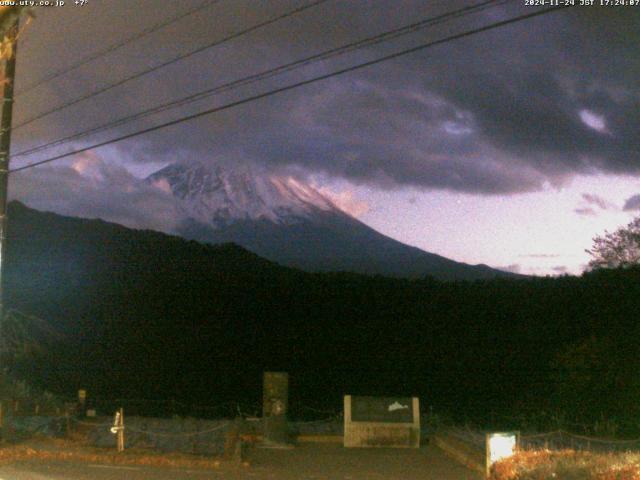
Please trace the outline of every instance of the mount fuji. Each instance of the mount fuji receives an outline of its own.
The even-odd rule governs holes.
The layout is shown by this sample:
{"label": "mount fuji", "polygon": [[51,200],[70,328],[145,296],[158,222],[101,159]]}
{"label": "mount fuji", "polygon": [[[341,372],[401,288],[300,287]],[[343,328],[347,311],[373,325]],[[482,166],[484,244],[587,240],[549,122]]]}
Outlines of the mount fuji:
{"label": "mount fuji", "polygon": [[172,194],[183,219],[176,232],[185,238],[215,244],[233,242],[267,259],[288,266],[310,271],[341,271],[413,278],[428,276],[443,280],[471,280],[513,275],[487,266],[461,263],[404,244],[374,230],[342,210],[317,189],[291,177],[269,174],[248,166],[208,165],[190,162],[172,164],[149,176],[146,182],[167,190]]}

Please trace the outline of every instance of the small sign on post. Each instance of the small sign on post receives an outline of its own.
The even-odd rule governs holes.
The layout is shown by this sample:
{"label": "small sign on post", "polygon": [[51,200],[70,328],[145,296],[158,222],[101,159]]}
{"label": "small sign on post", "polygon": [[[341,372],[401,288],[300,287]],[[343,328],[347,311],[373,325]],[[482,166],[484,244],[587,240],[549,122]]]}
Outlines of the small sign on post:
{"label": "small sign on post", "polygon": [[86,402],[87,395],[87,391],[84,389],[79,389],[78,392],[78,403],[80,407],[81,410],[83,410]]}
{"label": "small sign on post", "polygon": [[507,458],[515,454],[519,447],[520,440],[520,436],[519,432],[516,431],[512,432],[508,432],[486,433],[486,477],[489,478],[491,466],[496,462],[502,459]]}

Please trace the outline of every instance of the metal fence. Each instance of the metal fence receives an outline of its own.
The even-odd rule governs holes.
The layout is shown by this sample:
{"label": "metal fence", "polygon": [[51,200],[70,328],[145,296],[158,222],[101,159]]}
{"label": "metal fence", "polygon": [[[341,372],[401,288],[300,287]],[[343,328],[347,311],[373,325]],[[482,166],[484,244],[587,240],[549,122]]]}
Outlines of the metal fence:
{"label": "metal fence", "polygon": [[568,449],[581,451],[606,452],[615,452],[640,451],[640,439],[615,439],[589,436],[576,434],[562,430],[521,436],[520,442],[521,448],[529,450],[543,449],[552,450],[557,450]]}
{"label": "metal fence", "polygon": [[[573,433],[565,430],[557,430],[553,431],[531,434],[524,434],[520,436],[520,448],[527,450],[563,450],[567,449],[579,451],[587,451],[604,453],[615,452],[640,451],[640,439],[618,439],[590,436]],[[466,427],[452,427],[445,430],[447,434],[456,438],[472,448],[479,450],[485,450],[485,432]]]}

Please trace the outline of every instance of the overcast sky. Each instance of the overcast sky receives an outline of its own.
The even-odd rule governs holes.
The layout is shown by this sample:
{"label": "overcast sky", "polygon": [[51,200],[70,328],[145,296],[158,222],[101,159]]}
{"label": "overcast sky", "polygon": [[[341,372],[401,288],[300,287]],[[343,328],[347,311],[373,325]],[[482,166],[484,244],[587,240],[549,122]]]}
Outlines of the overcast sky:
{"label": "overcast sky", "polygon": [[[536,274],[579,273],[587,261],[592,236],[628,223],[640,211],[640,7],[573,7],[445,44],[60,161],[12,175],[11,195],[36,208],[168,230],[176,213],[163,192],[139,185],[138,179],[175,160],[255,163],[309,180],[366,223],[397,240],[458,260]],[[199,11],[35,89],[28,89],[42,78],[160,22],[196,7],[203,1],[93,0],[78,8],[69,0],[64,7],[36,8],[36,18],[21,32],[16,83],[17,93],[13,125],[190,50],[301,6],[312,0],[220,0]],[[11,152],[18,152],[220,84],[435,15],[478,3],[470,0],[421,1],[417,0],[330,0],[16,129]],[[11,159],[14,167],[327,72],[484,25],[536,11],[522,0],[515,0],[402,37],[128,124],[42,153]]]}

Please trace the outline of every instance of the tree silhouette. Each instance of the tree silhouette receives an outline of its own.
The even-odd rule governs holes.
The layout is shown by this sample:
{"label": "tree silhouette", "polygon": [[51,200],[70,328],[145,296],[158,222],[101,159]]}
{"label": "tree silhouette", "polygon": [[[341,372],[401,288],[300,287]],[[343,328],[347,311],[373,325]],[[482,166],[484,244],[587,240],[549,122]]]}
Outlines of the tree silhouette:
{"label": "tree silhouette", "polygon": [[589,263],[590,269],[609,268],[625,268],[640,264],[640,217],[636,218],[625,227],[621,227],[612,233],[607,232],[602,236],[596,236],[593,240],[593,246],[590,250],[586,250],[592,257]]}

